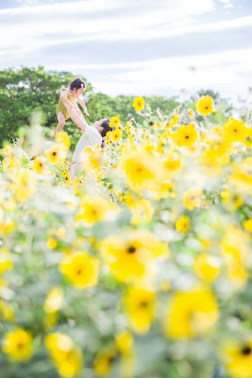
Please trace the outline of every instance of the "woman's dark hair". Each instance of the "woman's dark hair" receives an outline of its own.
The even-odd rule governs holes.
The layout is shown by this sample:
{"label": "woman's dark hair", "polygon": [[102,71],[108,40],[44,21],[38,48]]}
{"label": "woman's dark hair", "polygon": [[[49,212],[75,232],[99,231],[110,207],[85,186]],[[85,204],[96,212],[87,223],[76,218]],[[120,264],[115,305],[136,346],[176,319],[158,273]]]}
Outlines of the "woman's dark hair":
{"label": "woman's dark hair", "polygon": [[113,129],[113,128],[109,126],[110,122],[110,119],[106,119],[106,121],[105,119],[101,125],[102,128],[103,126],[103,129],[101,133],[102,138],[103,137],[106,136],[107,132],[112,131]]}
{"label": "woman's dark hair", "polygon": [[82,88],[86,88],[86,85],[84,81],[80,78],[75,78],[74,81],[73,79],[69,85],[70,90],[73,90],[75,88],[77,89]]}

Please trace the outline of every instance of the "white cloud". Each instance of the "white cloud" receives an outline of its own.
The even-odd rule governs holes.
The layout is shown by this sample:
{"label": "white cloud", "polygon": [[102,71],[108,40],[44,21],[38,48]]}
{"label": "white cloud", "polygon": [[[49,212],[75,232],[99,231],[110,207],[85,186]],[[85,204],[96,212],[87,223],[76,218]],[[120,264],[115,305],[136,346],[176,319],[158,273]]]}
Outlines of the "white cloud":
{"label": "white cloud", "polygon": [[[213,37],[206,34],[206,44],[208,38],[216,38],[216,46],[218,46],[218,32],[248,27],[252,26],[252,15],[226,20],[206,22],[206,15],[215,11],[217,1],[225,7],[232,7],[233,0],[137,0],[91,0],[33,6],[28,5],[36,0],[26,0],[26,6],[22,7],[0,10],[0,61],[5,67],[18,65],[27,56],[37,57],[37,64],[41,64],[41,57],[49,62],[52,57],[46,56],[43,49],[54,46],[65,51],[67,44],[89,41],[93,41],[95,49],[95,43],[123,41],[125,42],[146,41],[169,38],[196,33],[216,33]],[[146,62],[134,61],[134,51],[129,49],[130,62],[117,64],[87,64],[83,65],[78,62],[67,66],[61,58],[54,55],[55,64],[46,64],[46,69],[67,70],[85,75],[85,69],[89,72],[88,79],[100,90],[111,95],[123,93],[128,94],[168,94],[177,93],[181,87],[191,91],[204,87],[219,90],[225,95],[245,94],[251,77],[251,50],[238,50],[239,46],[233,46],[235,51],[204,55],[200,54],[188,56],[161,59],[157,59],[150,53],[150,60]],[[196,66],[197,70],[193,72],[189,71],[189,66]],[[119,52],[111,51],[112,57]],[[73,57],[73,62],[78,58]],[[121,74],[116,73],[120,69]],[[8,19],[8,30],[6,25]]]}
{"label": "white cloud", "polygon": [[[200,33],[233,29],[252,26],[252,16],[242,17],[233,20],[203,23],[197,21],[196,17],[211,12],[215,9],[214,0],[171,0],[167,1],[161,0],[156,0],[156,2],[139,0],[135,8],[133,0],[92,0],[67,3],[58,3],[36,6],[0,10],[0,24],[1,48],[13,51],[13,56],[19,54],[20,56],[39,51],[43,47],[88,41],[113,41],[146,40],[184,35],[190,33]],[[8,33],[6,33],[6,25],[3,20],[8,19]],[[6,52],[12,58],[11,51]]]}
{"label": "white cloud", "polygon": [[37,5],[39,4],[39,0],[16,0],[16,2],[22,6],[32,6]]}
{"label": "white cloud", "polygon": [[233,8],[234,6],[233,2],[231,1],[233,0],[221,0],[219,1],[223,4],[224,8]]}
{"label": "white cloud", "polygon": [[[113,96],[120,94],[139,95],[177,95],[182,88],[191,93],[192,93],[202,88],[220,91],[221,95],[235,99],[239,94],[245,97],[248,95],[248,87],[252,85],[251,67],[252,49],[244,49],[242,50],[236,50],[215,54],[188,56],[152,60],[148,62],[136,62],[105,65],[88,65],[74,64],[61,66],[57,65],[48,65],[47,69],[62,69],[85,74],[88,70],[88,77],[97,90]],[[126,72],[120,73],[114,73],[110,68],[119,69],[125,69]],[[97,79],[95,73],[98,70],[105,72]],[[190,70],[191,65],[195,67],[195,71]],[[109,69],[107,73],[105,69]]]}
{"label": "white cloud", "polygon": [[[146,1],[120,0],[90,0],[67,3],[57,3],[48,5],[5,9],[0,11],[0,35],[4,36],[1,41],[2,48],[13,48],[21,50],[26,54],[44,46],[60,42],[61,37],[68,34],[74,38],[65,38],[61,42],[84,40],[99,40],[103,41],[114,40],[144,39],[164,37],[168,35],[175,35],[181,33],[188,25],[192,27],[194,23],[194,17],[210,12],[215,9],[214,0],[167,0]],[[8,34],[6,30],[5,19],[8,19]],[[49,32],[50,37],[46,36]]]}
{"label": "white cloud", "polygon": [[41,17],[50,15],[59,16],[57,17],[63,16],[68,17],[74,14],[87,14],[104,10],[116,9],[120,7],[120,1],[112,0],[106,0],[106,2],[99,0],[81,0],[65,2],[64,3],[58,2],[51,3],[45,4],[39,4],[39,0],[17,0],[23,5],[27,5],[24,7],[8,8],[0,10],[0,15],[9,16],[18,16]]}

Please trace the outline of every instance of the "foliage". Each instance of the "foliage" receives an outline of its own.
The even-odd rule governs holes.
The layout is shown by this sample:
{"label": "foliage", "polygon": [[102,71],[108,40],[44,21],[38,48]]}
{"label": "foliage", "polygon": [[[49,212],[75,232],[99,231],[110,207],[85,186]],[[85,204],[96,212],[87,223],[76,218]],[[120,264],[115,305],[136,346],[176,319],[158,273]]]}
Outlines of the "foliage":
{"label": "foliage", "polygon": [[[30,125],[32,111],[41,110],[43,115],[41,122],[48,129],[44,130],[49,137],[53,136],[57,124],[56,107],[59,100],[60,88],[67,86],[74,76],[69,72],[46,71],[43,67],[33,68],[28,68],[24,67],[18,70],[10,69],[0,71],[0,110],[1,114],[0,127],[0,145],[2,145],[4,140],[14,140],[18,135],[18,128]],[[113,98],[102,93],[94,93],[91,83],[87,83],[87,88],[84,96],[90,116],[87,121],[92,124],[96,120],[103,118],[119,115],[122,121],[125,122],[134,115],[138,122],[142,121],[142,117],[138,114],[133,113],[132,104],[133,96],[118,96]],[[174,99],[165,99],[161,97],[150,97],[146,99],[151,108],[156,109],[158,106],[164,114],[170,113],[179,103]],[[72,146],[75,145],[80,136],[75,124],[69,119],[66,123],[65,129],[72,138]]]}
{"label": "foliage", "polygon": [[[60,87],[66,87],[73,78],[72,74],[68,72],[45,71],[43,67],[33,68],[28,68],[24,67],[18,70],[11,69],[0,71],[0,104],[1,118],[0,123],[1,143],[6,139],[11,140],[17,136],[17,132],[19,128],[30,124],[30,117],[34,109],[40,109],[43,113],[42,123],[49,127],[53,125],[57,122],[56,112],[56,106],[59,100]],[[93,89],[89,83],[87,86],[87,92]]]}

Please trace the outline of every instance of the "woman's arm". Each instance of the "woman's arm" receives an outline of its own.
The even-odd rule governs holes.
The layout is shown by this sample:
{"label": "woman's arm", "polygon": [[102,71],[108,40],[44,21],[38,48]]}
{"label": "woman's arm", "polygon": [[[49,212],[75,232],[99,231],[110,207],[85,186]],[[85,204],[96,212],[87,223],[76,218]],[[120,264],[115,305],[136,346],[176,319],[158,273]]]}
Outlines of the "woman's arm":
{"label": "woman's arm", "polygon": [[76,111],[71,104],[71,108],[67,103],[65,105],[68,111],[71,118],[76,125],[84,132],[86,131],[86,128],[88,125],[85,119],[80,117]]}
{"label": "woman's arm", "polygon": [[60,98],[63,102],[65,106],[66,104],[70,107],[74,107],[74,104],[71,103],[68,98],[68,94],[69,94],[68,90],[64,90],[64,92],[63,90],[60,96]]}

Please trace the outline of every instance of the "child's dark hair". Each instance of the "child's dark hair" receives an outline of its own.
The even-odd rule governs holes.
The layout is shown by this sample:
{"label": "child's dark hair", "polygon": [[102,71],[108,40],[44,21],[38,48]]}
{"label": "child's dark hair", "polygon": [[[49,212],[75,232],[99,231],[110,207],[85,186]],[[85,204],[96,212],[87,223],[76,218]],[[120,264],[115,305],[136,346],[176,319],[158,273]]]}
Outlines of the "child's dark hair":
{"label": "child's dark hair", "polygon": [[73,90],[75,88],[77,89],[82,88],[86,88],[86,85],[84,81],[80,78],[75,78],[74,81],[73,79],[69,85],[70,90]]}
{"label": "child's dark hair", "polygon": [[113,128],[109,126],[110,122],[110,119],[106,119],[106,121],[105,119],[101,125],[102,128],[103,126],[103,129],[101,133],[102,138],[103,137],[106,136],[107,132],[112,131],[113,129]]}

